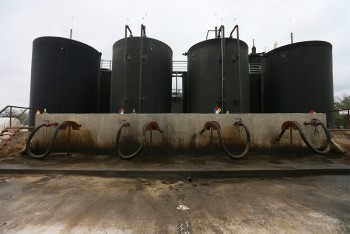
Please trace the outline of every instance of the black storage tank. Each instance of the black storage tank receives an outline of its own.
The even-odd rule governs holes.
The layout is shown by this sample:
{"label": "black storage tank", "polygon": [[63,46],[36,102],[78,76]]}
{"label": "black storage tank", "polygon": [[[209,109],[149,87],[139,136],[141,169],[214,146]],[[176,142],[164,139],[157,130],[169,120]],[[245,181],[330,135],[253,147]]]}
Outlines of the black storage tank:
{"label": "black storage tank", "polygon": [[222,109],[222,91],[224,94],[224,107],[223,112],[238,113],[244,113],[249,112],[250,107],[249,100],[249,85],[248,62],[248,45],[244,42],[239,40],[240,52],[240,60],[241,86],[239,80],[238,71],[237,40],[232,38],[225,38],[224,42],[225,46],[224,67],[224,84],[222,87],[222,66],[221,45],[222,39],[217,38],[200,42],[191,47],[187,53],[188,59],[187,90],[187,111],[190,113],[213,113],[213,109],[217,106]]}
{"label": "black storage tank", "polygon": [[[320,112],[333,111],[333,87],[332,46],[330,43],[322,41],[306,41],[287,45],[273,50],[266,54],[265,69],[263,78],[264,88],[264,112],[269,113],[307,113],[311,111]],[[327,122],[328,126],[333,126],[333,113],[327,114]]]}
{"label": "black storage tank", "polygon": [[[98,113],[98,87],[99,73],[101,53],[89,46],[80,42],[70,39],[55,37],[41,37],[33,41],[32,65],[31,74],[30,103],[30,107],[39,108],[41,112],[45,109],[50,113]],[[34,125],[35,118],[33,110],[30,115],[30,125]]]}
{"label": "black storage tank", "polygon": [[100,71],[99,86],[99,90],[99,113],[109,113],[110,103],[110,99],[111,79],[111,74],[113,72],[109,69],[101,68]]}
{"label": "black storage tank", "polygon": [[170,113],[171,109],[172,68],[172,57],[173,53],[170,47],[164,43],[158,40],[146,37],[127,37],[116,42],[113,46],[113,56],[110,105],[110,112],[115,113],[123,108],[125,113],[131,113],[134,111],[137,113]]}

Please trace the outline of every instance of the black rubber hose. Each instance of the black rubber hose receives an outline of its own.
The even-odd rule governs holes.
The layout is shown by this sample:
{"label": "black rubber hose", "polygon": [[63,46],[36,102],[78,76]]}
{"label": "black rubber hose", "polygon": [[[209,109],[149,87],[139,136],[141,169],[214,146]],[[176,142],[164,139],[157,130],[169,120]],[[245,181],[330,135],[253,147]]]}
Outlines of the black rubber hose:
{"label": "black rubber hose", "polygon": [[310,144],[311,148],[310,149],[317,153],[321,154],[325,154],[329,153],[329,152],[331,148],[332,140],[331,141],[331,136],[325,124],[317,119],[314,119],[312,120],[316,122],[316,126],[321,126],[325,133],[327,140],[327,145],[324,150],[318,149],[314,147]]}
{"label": "black rubber hose", "polygon": [[56,139],[59,131],[62,127],[62,126],[66,124],[66,122],[62,122],[64,123],[59,124],[55,130],[54,134],[46,151],[42,154],[34,154],[31,149],[30,144],[36,132],[43,127],[47,127],[47,123],[44,123],[40,125],[31,132],[26,143],[26,150],[29,155],[33,158],[38,159],[42,159],[48,156],[50,153]]}
{"label": "black rubber hose", "polygon": [[279,135],[279,137],[278,135],[275,139],[276,142],[280,140],[284,134],[286,130],[285,128],[284,128]]}
{"label": "black rubber hose", "polygon": [[316,153],[321,154],[327,154],[329,152],[330,148],[329,144],[324,151],[319,150],[312,146],[306,138],[306,137],[302,130],[300,125],[298,124],[300,123],[296,123],[296,128],[297,126],[300,135],[304,142],[308,147],[311,150]]}
{"label": "black rubber hose", "polygon": [[116,146],[117,152],[120,157],[124,159],[130,159],[134,157],[140,153],[146,141],[146,127],[148,123],[145,124],[143,128],[143,139],[141,144],[137,150],[133,153],[129,155],[126,155],[121,152],[120,147],[120,141],[121,133],[123,128],[128,126],[131,124],[127,122],[122,124],[118,131],[116,139]]}
{"label": "black rubber hose", "polygon": [[222,147],[227,155],[234,159],[239,159],[246,155],[248,152],[250,148],[250,133],[247,127],[241,122],[236,122],[235,125],[238,126],[242,126],[245,130],[247,139],[245,148],[243,152],[241,154],[237,155],[230,153],[228,149],[226,147],[223,141],[221,130],[221,129],[218,123],[214,121],[212,123],[217,126],[217,131],[219,140],[222,146]]}
{"label": "black rubber hose", "polygon": [[[331,137],[326,127],[321,121],[317,120],[317,126],[321,126],[325,132],[327,139],[327,145],[325,149],[323,150],[318,149],[312,146],[307,139],[299,123],[295,121],[291,121],[297,129],[302,139],[309,149],[316,153],[321,154],[328,154],[331,148]],[[276,140],[278,140],[281,138],[284,133],[286,129],[283,129],[282,131]]]}

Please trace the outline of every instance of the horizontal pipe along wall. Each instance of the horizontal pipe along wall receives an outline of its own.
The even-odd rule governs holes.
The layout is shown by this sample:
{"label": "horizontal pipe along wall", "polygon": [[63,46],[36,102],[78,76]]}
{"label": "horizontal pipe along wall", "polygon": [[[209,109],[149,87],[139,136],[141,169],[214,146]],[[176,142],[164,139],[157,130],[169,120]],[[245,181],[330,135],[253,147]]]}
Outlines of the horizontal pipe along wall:
{"label": "horizontal pipe along wall", "polygon": [[[253,151],[273,151],[278,152],[286,149],[290,152],[299,151],[308,151],[297,131],[293,130],[292,139],[292,145],[288,129],[279,142],[275,143],[275,138],[281,133],[281,125],[286,121],[295,121],[299,122],[303,129],[307,138],[312,140],[310,142],[322,141],[314,132],[314,128],[310,126],[304,126],[303,122],[316,118],[323,122],[327,119],[324,114],[208,114],[95,114],[42,114],[36,116],[36,124],[39,125],[45,120],[61,122],[69,120],[74,121],[81,125],[80,131],[71,130],[70,150],[80,152],[110,152],[115,151],[116,136],[122,122],[127,120],[132,126],[126,127],[122,130],[121,145],[126,144],[132,150],[137,148],[142,138],[142,131],[143,127],[146,122],[155,121],[159,124],[160,129],[164,131],[162,134],[157,131],[152,131],[152,153],[159,152],[163,154],[196,153],[210,153],[211,149],[215,153],[224,153],[220,146],[216,131],[213,131],[213,145],[210,144],[210,130],[203,133],[199,134],[206,122],[211,121],[216,121],[220,124],[225,144],[233,150],[234,146],[238,150],[243,148],[235,144],[240,138],[244,141],[245,137],[244,131],[239,134],[233,125],[237,118],[241,118],[250,131],[251,137],[251,147]],[[59,132],[55,146],[53,151],[58,150],[66,151],[68,139],[68,130]],[[39,142],[43,142],[42,137],[50,137],[55,127],[51,127],[46,133],[37,135]],[[147,132],[145,152],[150,148],[150,133]]]}

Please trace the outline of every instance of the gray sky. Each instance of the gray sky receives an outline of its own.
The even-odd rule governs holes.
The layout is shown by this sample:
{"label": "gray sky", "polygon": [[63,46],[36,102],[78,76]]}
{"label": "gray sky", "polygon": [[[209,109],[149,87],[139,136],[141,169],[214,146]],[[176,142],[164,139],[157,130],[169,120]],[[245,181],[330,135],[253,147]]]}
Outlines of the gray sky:
{"label": "gray sky", "polygon": [[141,23],[145,24],[147,36],[160,40],[167,44],[172,48],[175,60],[186,60],[182,53],[186,51],[193,45],[205,39],[207,30],[223,24],[227,31],[231,31],[235,24],[240,24],[240,37],[251,49],[253,37],[258,52],[271,50],[276,42],[282,46],[290,43],[290,31],[294,31],[294,42],[313,40],[322,40],[330,42],[333,46],[333,66],[334,88],[335,96],[350,95],[350,41],[350,0],[215,0],[123,0],[0,0],[0,50],[2,54],[0,62],[0,110],[7,105],[14,105],[29,106],[29,101],[32,43],[36,37],[47,36],[69,37],[69,30],[73,27],[73,39],[83,42],[101,51],[103,59],[112,59],[112,46],[114,42],[124,37],[124,25],[129,23],[134,35],[139,36]]}

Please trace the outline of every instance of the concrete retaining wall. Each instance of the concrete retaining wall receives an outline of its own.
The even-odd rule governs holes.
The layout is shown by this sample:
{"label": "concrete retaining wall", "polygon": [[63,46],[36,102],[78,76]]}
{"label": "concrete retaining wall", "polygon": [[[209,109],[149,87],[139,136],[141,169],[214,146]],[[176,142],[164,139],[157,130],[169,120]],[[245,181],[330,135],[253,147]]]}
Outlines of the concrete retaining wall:
{"label": "concrete retaining wall", "polygon": [[[233,124],[238,118],[242,119],[249,130],[251,135],[251,147],[253,151],[280,151],[285,149],[289,150],[308,150],[303,142],[297,131],[293,131],[291,140],[289,131],[286,131],[279,143],[274,140],[280,133],[282,123],[286,121],[296,121],[300,123],[308,139],[315,144],[320,144],[325,138],[324,134],[315,134],[314,127],[302,125],[304,121],[309,121],[314,117],[326,123],[326,117],[323,113],[314,115],[308,114],[197,114],[85,114],[42,114],[36,116],[36,125],[41,124],[45,120],[61,122],[69,120],[74,121],[82,125],[80,130],[77,131],[71,130],[70,149],[73,151],[92,152],[90,151],[114,151],[117,132],[121,125],[121,121],[129,121],[131,125],[123,129],[121,141],[121,145],[124,145],[123,150],[127,153],[135,150],[142,139],[142,128],[145,123],[151,121],[156,121],[164,132],[162,134],[157,131],[152,131],[152,144],[150,144],[150,132],[147,133],[147,146],[145,150],[152,150],[152,152],[160,152],[166,154],[198,153],[223,152],[219,144],[216,131],[213,131],[212,144],[211,141],[211,132],[207,131],[200,135],[199,132],[207,121],[216,121],[220,124],[225,144],[230,150],[238,152],[242,150],[246,137],[244,131],[239,132]],[[68,130],[59,133],[55,146],[55,150],[66,150]],[[42,143],[44,138],[48,140],[51,136],[54,126],[46,130],[39,131],[36,136],[39,142],[39,147],[46,147]]]}

